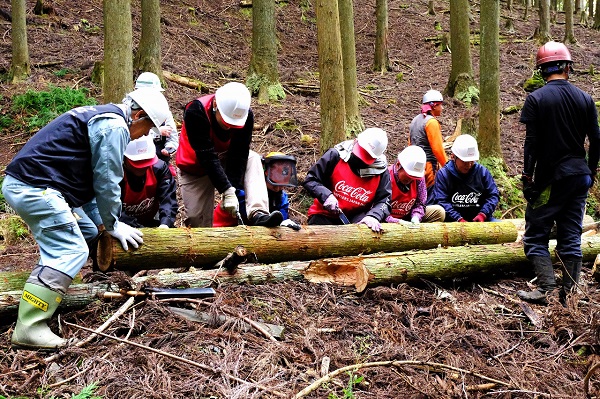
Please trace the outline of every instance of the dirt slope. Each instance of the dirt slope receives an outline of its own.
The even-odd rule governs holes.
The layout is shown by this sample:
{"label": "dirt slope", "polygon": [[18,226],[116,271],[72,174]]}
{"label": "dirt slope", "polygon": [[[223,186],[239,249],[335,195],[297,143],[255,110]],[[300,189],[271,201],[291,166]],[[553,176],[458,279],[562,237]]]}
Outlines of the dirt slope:
{"label": "dirt slope", "polygon": [[[344,373],[306,397],[315,398],[484,398],[583,397],[583,379],[598,350],[598,310],[600,296],[585,269],[583,302],[565,309],[555,304],[547,308],[533,307],[542,319],[541,328],[532,325],[513,301],[515,290],[528,287],[522,276],[495,282],[457,281],[443,288],[427,282],[420,288],[403,286],[372,289],[361,295],[336,287],[295,283],[260,286],[220,286],[212,305],[200,305],[200,310],[215,314],[226,311],[286,327],[280,343],[273,343],[255,331],[239,331],[240,321],[231,321],[219,327],[188,322],[175,316],[156,302],[140,303],[106,331],[207,365],[214,373],[140,349],[100,338],[82,349],[68,349],[60,360],[47,364],[39,363],[43,355],[9,350],[11,324],[4,325],[0,339],[0,396],[67,397],[95,381],[99,387],[96,393],[106,398],[290,398],[317,378],[325,358],[330,358],[330,370],[358,363],[393,360],[417,360],[442,364],[481,374],[476,378],[463,371],[447,372],[439,368],[407,367],[374,367],[353,372],[365,379],[348,389],[351,376]],[[365,101],[360,111],[367,126],[383,127],[391,137],[387,156],[391,159],[406,145],[408,124],[419,108],[422,94],[430,88],[444,90],[450,67],[450,53],[437,54],[434,42],[423,40],[441,33],[434,28],[437,21],[446,33],[449,29],[448,1],[436,1],[436,16],[427,15],[427,1],[389,1],[390,55],[393,70],[384,75],[371,72],[374,47],[374,1],[355,0],[355,22],[359,88]],[[261,153],[277,150],[297,156],[301,176],[319,156],[318,140],[320,120],[318,95],[296,95],[290,81],[318,86],[314,2],[295,0],[278,5],[277,20],[280,76],[289,94],[282,104],[253,105],[258,125],[252,148]],[[214,89],[230,80],[244,80],[250,56],[251,19],[235,0],[195,1],[162,1],[163,69],[201,80]],[[32,75],[26,83],[15,87],[2,81],[0,107],[9,108],[11,95],[52,83],[60,86],[86,87],[101,100],[99,89],[92,85],[89,78],[94,62],[102,59],[102,1],[94,0],[83,3],[64,0],[45,1],[55,12],[47,17],[27,15]],[[536,44],[529,40],[538,18],[531,12],[528,21],[522,20],[523,9],[513,10],[515,32],[507,32],[501,27],[501,106],[521,105],[526,96],[521,83],[531,75]],[[570,46],[577,70],[572,81],[599,99],[600,83],[588,70],[600,66],[599,33],[578,25],[574,32],[580,43]],[[502,149],[511,173],[518,174],[521,167],[523,132],[516,113],[502,116]],[[97,303],[81,311],[61,315],[65,321],[95,328],[116,311],[119,303]],[[36,261],[35,244],[30,242],[8,248],[0,256],[0,270],[29,269]],[[182,107],[199,93],[171,82],[165,92],[177,120],[182,120]],[[448,98],[442,120],[444,134],[451,135],[460,117],[477,111]],[[5,131],[0,138],[0,167],[4,167],[19,148],[19,131]],[[10,23],[0,18],[4,32],[0,41],[0,73],[9,69],[11,56]],[[293,216],[301,220],[304,196],[299,189],[292,196]],[[135,42],[139,41],[139,2],[133,4]],[[558,23],[552,25],[552,35],[559,40],[562,36],[564,15],[558,15]],[[63,325],[64,335],[85,338],[87,333]],[[225,374],[268,387],[260,390],[233,380]],[[478,75],[478,46],[472,46],[474,69]],[[315,139],[312,145],[301,144],[300,134],[308,134]],[[478,31],[478,9],[472,11],[472,31]],[[283,120],[296,127],[289,130],[276,128]],[[0,9],[10,11],[10,0],[0,0]],[[507,383],[484,387],[490,378]],[[65,77],[57,77],[54,71],[70,69]],[[598,378],[592,378],[590,388],[598,391]],[[51,67],[41,66],[54,60],[61,64]]]}

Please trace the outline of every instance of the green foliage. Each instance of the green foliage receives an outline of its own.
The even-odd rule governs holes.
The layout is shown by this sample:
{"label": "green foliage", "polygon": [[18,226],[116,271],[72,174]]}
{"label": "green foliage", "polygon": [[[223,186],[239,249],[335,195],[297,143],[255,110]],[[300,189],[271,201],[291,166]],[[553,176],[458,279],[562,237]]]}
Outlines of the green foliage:
{"label": "green foliage", "polygon": [[[102,399],[102,397],[100,396],[94,395],[94,393],[98,387],[96,383],[92,383],[86,387],[84,387],[80,393],[76,395],[71,397],[71,399]],[[57,398],[53,396],[49,399],[59,399]]]}
{"label": "green foliage", "polygon": [[401,83],[404,79],[403,72],[399,72],[398,75],[397,73],[395,79],[397,83]]}
{"label": "green foliage", "polygon": [[523,218],[526,206],[526,202],[522,195],[520,176],[515,176],[511,177],[506,174],[506,167],[502,158],[485,158],[478,161],[489,170],[493,177],[497,186],[500,196],[499,204],[494,214],[495,218]]}
{"label": "green foliage", "polygon": [[285,119],[285,120],[276,121],[274,125],[274,129],[276,130],[291,131],[300,131],[300,126],[298,126],[294,120],[289,119]]}
{"label": "green foliage", "polygon": [[540,73],[539,70],[535,70],[533,74],[532,73],[532,77],[526,80],[523,85],[523,89],[527,92],[532,92],[541,87],[545,85],[545,82]]}
{"label": "green foliage", "polygon": [[355,375],[352,371],[348,371],[349,379],[347,387],[342,390],[343,396],[339,397],[336,393],[329,393],[328,399],[355,399],[356,397],[354,393],[354,387],[359,384],[364,380],[364,377]]}
{"label": "green foliage", "polygon": [[23,114],[24,128],[30,131],[34,131],[38,130],[59,115],[69,110],[78,106],[97,104],[96,100],[88,95],[88,89],[82,88],[77,90],[73,89],[50,86],[48,91],[39,91],[29,90],[23,94],[14,96],[12,108],[13,112]]}
{"label": "green foliage", "polygon": [[78,72],[69,68],[63,68],[61,69],[53,72],[54,75],[58,77],[64,77],[69,74],[73,74]]}
{"label": "green foliage", "polygon": [[280,83],[276,83],[278,84],[270,85],[267,90],[268,92],[268,96],[270,101],[279,101],[285,99],[286,95],[282,85]]}
{"label": "green foliage", "polygon": [[263,85],[267,85],[267,94],[269,102],[274,101],[278,101],[283,100],[286,96],[283,87],[279,82],[272,84],[265,75],[261,75],[256,73],[252,73],[246,80],[246,85],[251,92],[251,93],[255,94],[259,93],[260,89]]}
{"label": "green foliage", "polygon": [[468,86],[466,90],[456,93],[455,94],[455,98],[464,103],[468,105],[474,104],[478,102],[479,100],[479,91],[478,87],[471,85],[472,86]]}
{"label": "green foliage", "polygon": [[300,2],[301,16],[301,21],[303,22],[316,23],[316,19],[314,18],[310,18],[305,14],[308,13],[312,8],[312,6],[310,0],[301,0]]}
{"label": "green foliage", "polygon": [[241,7],[239,11],[241,15],[245,17],[247,19],[252,19],[252,7]]}

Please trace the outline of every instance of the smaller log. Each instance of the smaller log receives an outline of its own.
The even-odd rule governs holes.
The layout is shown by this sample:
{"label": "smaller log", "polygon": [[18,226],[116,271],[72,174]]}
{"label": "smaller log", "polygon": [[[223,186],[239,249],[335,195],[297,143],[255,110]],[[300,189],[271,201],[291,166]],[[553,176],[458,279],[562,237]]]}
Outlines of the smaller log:
{"label": "smaller log", "polygon": [[211,90],[206,84],[198,80],[181,76],[167,71],[163,71],[163,76],[170,81],[174,82],[189,88],[195,89],[203,93],[207,93]]}

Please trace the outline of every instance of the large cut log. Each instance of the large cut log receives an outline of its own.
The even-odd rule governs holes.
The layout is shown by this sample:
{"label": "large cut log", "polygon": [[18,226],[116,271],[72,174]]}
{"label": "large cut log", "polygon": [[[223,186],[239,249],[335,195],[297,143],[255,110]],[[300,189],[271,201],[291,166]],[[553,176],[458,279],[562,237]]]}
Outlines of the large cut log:
{"label": "large cut log", "polygon": [[106,271],[113,267],[119,270],[137,271],[141,270],[195,266],[210,267],[225,257],[237,246],[242,246],[249,252],[254,253],[259,263],[273,263],[294,260],[310,260],[328,257],[346,256],[382,252],[393,252],[416,249],[426,249],[474,244],[492,244],[514,242],[517,237],[517,229],[513,223],[504,221],[491,223],[424,223],[415,228],[400,224],[385,224],[383,234],[374,233],[365,225],[323,226],[305,226],[298,231],[283,227],[273,228],[243,226],[222,228],[141,229],[144,234],[144,244],[136,250],[124,251],[117,240],[106,234],[100,239],[98,250],[98,263],[101,270]]}
{"label": "large cut log", "polygon": [[[238,268],[235,274],[231,275],[224,270],[199,270],[194,272],[162,274],[152,276],[133,278],[134,285],[159,286],[168,286],[183,285],[193,287],[203,287],[215,284],[262,284],[295,280],[315,283],[326,282],[338,285],[355,287],[358,292],[373,286],[405,283],[410,284],[419,283],[423,280],[441,282],[463,277],[491,277],[495,274],[518,270],[529,266],[520,243],[471,246],[442,248],[428,250],[322,259],[311,261],[298,261],[279,263],[268,265],[246,265]],[[61,306],[65,308],[77,308],[97,299],[106,289],[106,285],[76,284],[71,286]],[[13,315],[16,310],[21,291],[0,292],[0,321],[7,315]],[[592,262],[600,251],[600,237],[596,236],[582,239],[583,261]],[[19,283],[23,285],[29,274],[24,272],[19,278]],[[551,254],[557,243],[551,242]],[[3,291],[0,278],[0,291]]]}

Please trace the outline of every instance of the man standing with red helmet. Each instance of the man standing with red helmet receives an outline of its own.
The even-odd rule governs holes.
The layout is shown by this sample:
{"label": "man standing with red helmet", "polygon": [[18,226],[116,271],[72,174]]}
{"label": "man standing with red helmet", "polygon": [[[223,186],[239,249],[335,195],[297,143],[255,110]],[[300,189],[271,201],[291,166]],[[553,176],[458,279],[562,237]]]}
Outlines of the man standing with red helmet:
{"label": "man standing with red helmet", "polygon": [[[532,264],[537,278],[538,288],[530,292],[519,290],[517,294],[521,299],[531,302],[547,304],[546,295],[557,288],[552,262],[548,248],[549,234],[555,222],[557,226],[557,251],[559,259],[564,266],[560,299],[564,306],[568,292],[577,284],[582,264],[581,240],[582,224],[588,190],[593,184],[600,156],[600,133],[596,108],[592,97],[567,81],[572,69],[571,54],[564,44],[551,41],[538,48],[536,64],[547,84],[529,95],[522,110],[520,121],[526,125],[526,134],[524,146],[523,192],[527,201],[525,234],[523,238],[525,254]],[[589,151],[586,161],[586,151],[584,145],[587,136],[589,143]]]}

